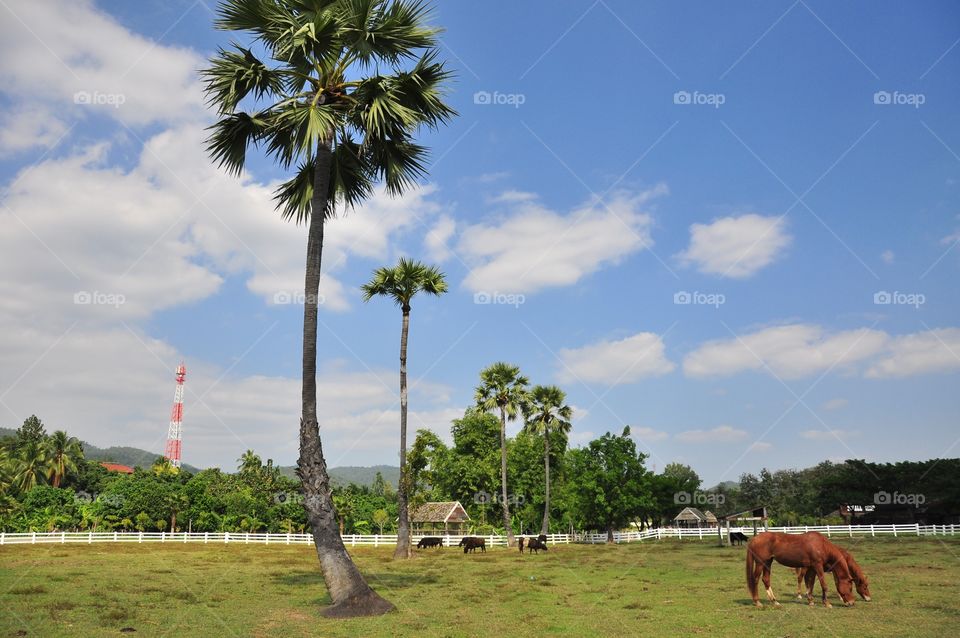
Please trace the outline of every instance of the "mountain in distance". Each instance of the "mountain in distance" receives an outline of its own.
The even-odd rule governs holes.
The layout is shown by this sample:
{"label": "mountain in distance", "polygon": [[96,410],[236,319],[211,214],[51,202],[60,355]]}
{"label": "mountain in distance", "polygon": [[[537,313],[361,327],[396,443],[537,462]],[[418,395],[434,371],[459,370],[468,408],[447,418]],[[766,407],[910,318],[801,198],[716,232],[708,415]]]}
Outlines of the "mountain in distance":
{"label": "mountain in distance", "polygon": [[[163,454],[127,446],[115,446],[100,448],[84,441],[82,442],[86,459],[94,461],[107,461],[129,466],[148,468]],[[369,466],[349,466],[330,468],[329,473],[333,485],[345,486],[351,484],[372,486],[379,471],[387,483],[396,486],[399,480],[399,467],[383,465]],[[295,466],[283,466],[279,468],[283,475],[296,480]],[[0,427],[0,438],[17,435],[15,429]],[[200,472],[200,468],[184,463],[183,469],[192,473]],[[234,467],[226,471],[235,471]]]}

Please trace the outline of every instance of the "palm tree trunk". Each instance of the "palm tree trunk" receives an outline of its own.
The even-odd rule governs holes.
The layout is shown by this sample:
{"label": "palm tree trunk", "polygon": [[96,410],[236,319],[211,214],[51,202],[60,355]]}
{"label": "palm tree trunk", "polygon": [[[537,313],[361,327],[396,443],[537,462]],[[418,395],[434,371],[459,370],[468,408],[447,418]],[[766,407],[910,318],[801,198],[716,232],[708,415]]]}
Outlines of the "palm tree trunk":
{"label": "palm tree trunk", "polygon": [[406,450],[408,399],[407,376],[407,351],[410,311],[410,305],[404,305],[402,309],[403,313],[400,353],[400,477],[398,487],[398,536],[394,559],[406,559],[411,557],[411,544],[408,507],[408,479],[406,469]]}
{"label": "palm tree trunk", "polygon": [[544,454],[545,476],[545,492],[544,513],[540,534],[548,534],[550,505],[550,475],[549,452],[549,430],[545,428],[544,433]]}
{"label": "palm tree trunk", "polygon": [[505,425],[506,419],[505,410],[501,407],[500,441],[501,447],[501,464],[502,508],[504,524],[507,539],[508,547],[514,547],[516,544],[511,522],[511,518],[509,510],[507,484],[507,454]]}
{"label": "palm tree trunk", "polygon": [[346,551],[341,538],[329,483],[329,478],[320,440],[317,410],[316,381],[318,292],[319,288],[325,212],[330,179],[332,155],[330,142],[319,144],[309,223],[305,278],[302,373],[302,414],[300,424],[300,452],[297,472],[302,482],[306,517],[312,532],[323,576],[333,604],[322,612],[327,617],[345,617],[382,614],[394,609],[393,605],[376,594],[368,585]]}

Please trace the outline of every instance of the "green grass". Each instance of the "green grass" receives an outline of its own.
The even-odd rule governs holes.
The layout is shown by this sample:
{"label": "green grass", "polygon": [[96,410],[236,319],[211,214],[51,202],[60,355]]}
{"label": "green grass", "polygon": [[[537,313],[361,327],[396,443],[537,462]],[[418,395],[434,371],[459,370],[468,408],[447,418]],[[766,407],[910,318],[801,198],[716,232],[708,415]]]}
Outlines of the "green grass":
{"label": "green grass", "polygon": [[720,548],[706,542],[676,540],[614,546],[556,545],[546,554],[521,556],[514,550],[498,549],[467,557],[455,549],[423,550],[412,562],[392,562],[389,549],[355,548],[353,555],[375,589],[398,606],[397,614],[339,622],[326,620],[317,613],[328,601],[312,547],[124,544],[0,547],[0,636],[81,636],[120,635],[123,628],[133,628],[138,636],[532,636],[686,635],[731,636],[884,636],[955,635],[960,616],[960,539],[895,539],[833,539],[850,548],[869,575],[874,601],[849,608],[810,608],[794,601],[795,583],[791,569],[774,567],[774,588],[784,607],[753,609],[744,582],[743,548]]}

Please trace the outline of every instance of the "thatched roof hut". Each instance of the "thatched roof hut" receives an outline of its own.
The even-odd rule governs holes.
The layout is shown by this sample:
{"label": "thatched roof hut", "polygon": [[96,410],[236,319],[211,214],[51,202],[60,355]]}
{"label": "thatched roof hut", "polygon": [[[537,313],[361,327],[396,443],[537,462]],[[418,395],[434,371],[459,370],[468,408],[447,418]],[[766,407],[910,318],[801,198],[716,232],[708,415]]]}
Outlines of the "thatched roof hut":
{"label": "thatched roof hut", "polygon": [[412,532],[418,535],[435,533],[452,534],[457,535],[463,533],[465,525],[470,519],[465,509],[458,500],[450,502],[428,502],[414,509],[411,515]]}
{"label": "thatched roof hut", "polygon": [[675,524],[679,527],[713,527],[717,525],[717,520],[716,516],[709,512],[705,513],[696,508],[690,507],[685,507],[674,519]]}

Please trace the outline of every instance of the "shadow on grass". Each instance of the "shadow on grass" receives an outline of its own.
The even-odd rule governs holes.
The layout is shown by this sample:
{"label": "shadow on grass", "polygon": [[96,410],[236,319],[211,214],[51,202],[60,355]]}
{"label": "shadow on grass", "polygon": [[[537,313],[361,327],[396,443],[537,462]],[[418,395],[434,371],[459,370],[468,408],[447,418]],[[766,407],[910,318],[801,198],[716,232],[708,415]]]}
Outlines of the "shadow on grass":
{"label": "shadow on grass", "polygon": [[[384,587],[392,590],[416,586],[434,584],[440,581],[434,576],[421,574],[410,574],[383,572],[364,572],[363,574],[368,583],[375,588]],[[296,587],[313,586],[326,587],[322,575],[319,571],[296,571],[280,575],[274,575],[273,580],[277,583]]]}

